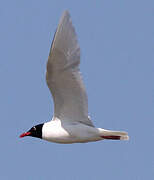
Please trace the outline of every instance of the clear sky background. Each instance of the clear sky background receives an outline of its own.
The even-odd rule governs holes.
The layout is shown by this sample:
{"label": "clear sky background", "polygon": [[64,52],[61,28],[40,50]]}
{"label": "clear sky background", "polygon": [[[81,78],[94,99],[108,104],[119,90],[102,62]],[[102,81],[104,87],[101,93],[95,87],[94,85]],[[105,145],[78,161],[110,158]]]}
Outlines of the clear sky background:
{"label": "clear sky background", "polygon": [[[30,180],[123,180],[152,180],[154,177],[154,63],[154,1],[152,0],[80,0],[76,1],[68,0],[64,1],[56,0],[1,0],[0,3],[0,137],[1,141],[0,148],[0,179],[5,180],[15,179]],[[67,145],[51,143],[38,139],[28,137],[19,140],[19,135],[30,128],[34,125],[50,120],[53,113],[53,102],[45,81],[46,64],[53,36],[63,11],[67,9],[70,12],[76,31],[81,49],[81,69],[89,100],[89,113],[95,125],[98,127],[114,130],[123,130],[128,131],[130,137],[130,141],[104,141],[82,144],[75,144]]]}

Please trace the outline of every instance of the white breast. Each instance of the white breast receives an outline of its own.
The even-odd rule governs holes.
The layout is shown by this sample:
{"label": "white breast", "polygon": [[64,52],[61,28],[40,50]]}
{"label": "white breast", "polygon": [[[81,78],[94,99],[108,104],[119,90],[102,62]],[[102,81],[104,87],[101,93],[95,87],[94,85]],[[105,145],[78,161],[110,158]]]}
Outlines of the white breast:
{"label": "white breast", "polygon": [[46,123],[44,123],[42,130],[42,139],[53,142],[61,143],[65,143],[66,140],[67,142],[70,137],[69,133],[61,126],[61,121],[57,120],[56,121],[54,120]]}
{"label": "white breast", "polygon": [[85,125],[81,123],[73,124],[66,124],[68,123],[61,124],[61,122],[60,120],[56,118],[56,120],[53,120],[44,124],[42,130],[42,139],[52,142],[63,143],[75,143],[79,142],[81,143],[83,142],[96,141],[101,139],[99,135],[100,134],[98,129],[90,126]]}

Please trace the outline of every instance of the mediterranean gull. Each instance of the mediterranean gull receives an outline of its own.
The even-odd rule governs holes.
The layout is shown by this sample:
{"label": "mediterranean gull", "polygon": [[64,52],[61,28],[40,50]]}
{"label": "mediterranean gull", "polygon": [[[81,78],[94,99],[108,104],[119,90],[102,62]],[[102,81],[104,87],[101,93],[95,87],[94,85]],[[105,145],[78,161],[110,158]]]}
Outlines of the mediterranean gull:
{"label": "mediterranean gull", "polygon": [[28,131],[20,135],[20,137],[30,136],[40,138],[52,142],[69,144],[70,143],[82,143],[107,139],[116,140],[127,140],[130,138],[126,132],[106,130],[101,128],[96,128],[88,115],[88,101],[87,96],[79,68],[80,60],[80,49],[78,44],[76,35],[75,30],[72,24],[70,16],[68,11],[65,11],[62,16],[54,36],[49,55],[47,65],[46,80],[50,91],[53,97],[54,103],[54,114],[52,120],[48,122],[34,126]]}

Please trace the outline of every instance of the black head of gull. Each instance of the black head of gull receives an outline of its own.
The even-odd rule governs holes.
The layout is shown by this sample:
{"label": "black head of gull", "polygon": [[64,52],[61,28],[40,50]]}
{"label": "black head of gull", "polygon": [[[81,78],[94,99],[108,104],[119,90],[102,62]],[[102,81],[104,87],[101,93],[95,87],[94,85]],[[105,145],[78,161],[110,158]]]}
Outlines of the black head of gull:
{"label": "black head of gull", "polygon": [[42,138],[42,130],[43,124],[39,124],[39,125],[34,126],[28,131],[20,135],[20,138],[27,136],[37,137],[38,138]]}

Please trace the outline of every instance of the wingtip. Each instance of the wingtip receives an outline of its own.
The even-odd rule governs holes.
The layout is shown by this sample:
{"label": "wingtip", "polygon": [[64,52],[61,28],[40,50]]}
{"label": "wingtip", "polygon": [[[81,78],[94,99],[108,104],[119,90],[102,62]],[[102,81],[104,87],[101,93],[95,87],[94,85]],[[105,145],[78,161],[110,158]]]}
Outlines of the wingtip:
{"label": "wingtip", "polygon": [[70,14],[68,10],[64,10],[63,15],[61,16],[66,17],[70,17]]}
{"label": "wingtip", "polygon": [[66,10],[64,10],[63,14],[69,14],[69,12],[66,8]]}

